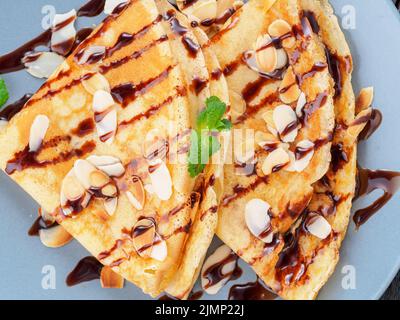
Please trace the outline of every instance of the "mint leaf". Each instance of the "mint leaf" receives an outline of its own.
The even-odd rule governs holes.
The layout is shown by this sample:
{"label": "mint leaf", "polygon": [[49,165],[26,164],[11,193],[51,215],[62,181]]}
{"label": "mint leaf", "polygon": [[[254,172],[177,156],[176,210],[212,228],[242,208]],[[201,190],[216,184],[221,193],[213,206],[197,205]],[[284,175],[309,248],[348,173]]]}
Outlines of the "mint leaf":
{"label": "mint leaf", "polygon": [[188,170],[191,177],[195,177],[201,173],[205,168],[211,156],[220,150],[221,146],[217,136],[218,132],[225,130],[230,130],[232,126],[231,122],[227,119],[222,119],[226,111],[226,104],[221,101],[218,97],[212,96],[206,100],[206,108],[198,115],[197,122],[197,127],[195,131],[192,131],[191,138],[191,146],[189,152],[189,166]]}
{"label": "mint leaf", "polygon": [[4,80],[0,78],[0,108],[7,102],[9,98],[9,94]]}

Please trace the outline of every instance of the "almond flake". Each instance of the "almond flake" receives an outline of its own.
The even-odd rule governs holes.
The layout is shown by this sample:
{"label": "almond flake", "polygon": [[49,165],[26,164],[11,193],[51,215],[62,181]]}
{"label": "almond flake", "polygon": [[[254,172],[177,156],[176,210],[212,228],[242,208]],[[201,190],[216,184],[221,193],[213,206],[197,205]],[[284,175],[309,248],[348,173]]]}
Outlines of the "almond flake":
{"label": "almond flake", "polygon": [[296,114],[290,106],[286,105],[280,105],[275,108],[273,112],[273,119],[275,126],[278,131],[282,141],[285,142],[292,142],[296,139],[298,132],[298,122]]}
{"label": "almond flake", "polygon": [[295,39],[292,34],[292,27],[285,20],[279,19],[271,23],[271,24],[268,29],[268,33],[269,33],[271,37],[278,38],[286,38],[282,40],[282,46],[285,48],[292,48],[295,44]]}
{"label": "almond flake", "polygon": [[306,229],[313,235],[317,237],[322,240],[327,238],[331,233],[332,229],[331,225],[329,223],[324,217],[317,213],[310,213],[310,216],[307,218],[306,223]]}
{"label": "almond flake", "polygon": [[306,96],[303,92],[300,92],[300,95],[297,102],[296,109],[296,115],[299,117],[297,118],[302,118],[303,116],[303,110],[307,103]]}
{"label": "almond flake", "polygon": [[109,216],[113,216],[116,211],[118,204],[118,199],[116,196],[115,198],[105,199],[104,202],[104,206],[106,211]]}
{"label": "almond flake", "polygon": [[87,162],[88,161],[95,166],[100,170],[107,174],[110,177],[120,177],[125,173],[125,169],[121,162],[118,158],[111,156],[100,156],[92,155],[87,158]]}
{"label": "almond flake", "polygon": [[134,247],[139,256],[146,258],[150,257],[153,249],[153,245],[155,240],[156,234],[156,228],[152,219],[145,218],[138,221],[135,225],[132,232],[132,238]]}
{"label": "almond flake", "polygon": [[72,10],[67,13],[63,14],[57,14],[54,16],[52,32],[51,43],[51,47],[52,51],[58,53],[63,56],[68,54],[72,48],[76,37],[76,31],[74,25],[77,15],[75,10]]}
{"label": "almond flake", "polygon": [[43,115],[39,115],[37,116],[36,116],[32,124],[30,129],[29,146],[29,151],[32,152],[37,152],[41,146],[44,138],[47,132],[49,125],[49,120],[47,116]]}
{"label": "almond flake", "polygon": [[255,49],[255,55],[258,67],[262,72],[268,73],[272,73],[277,67],[278,59],[277,49],[273,46],[271,37],[267,34],[258,37],[256,42]]}
{"label": "almond flake", "polygon": [[154,240],[154,244],[152,248],[151,254],[151,258],[161,262],[165,260],[167,258],[168,250],[167,246],[166,241],[161,238],[161,236],[156,233],[155,239]]}
{"label": "almond flake", "polygon": [[102,289],[103,288],[122,289],[124,286],[124,278],[120,275],[112,270],[113,269],[107,266],[104,266],[101,270],[100,277],[100,281]]}
{"label": "almond flake", "polygon": [[129,191],[126,192],[128,199],[134,207],[138,210],[143,210],[145,202],[145,192],[143,184],[141,179],[137,176],[133,176],[131,180],[132,183],[129,184]]}
{"label": "almond flake", "polygon": [[289,67],[279,87],[280,98],[282,102],[283,102],[288,104],[298,100],[301,93],[299,86],[297,84],[295,75],[292,67]]}
{"label": "almond flake", "polygon": [[265,160],[264,161],[262,166],[262,170],[265,175],[269,175],[274,172],[278,171],[287,165],[290,161],[290,159],[288,153],[282,147],[278,147],[278,148],[269,153]]}
{"label": "almond flake", "polygon": [[61,225],[55,225],[57,226],[52,226],[51,228],[39,230],[39,236],[41,241],[44,246],[51,248],[58,248],[63,246],[69,243],[73,238]]}
{"label": "almond flake", "polygon": [[99,73],[97,73],[87,79],[82,80],[82,84],[86,91],[91,94],[94,95],[97,91],[101,91],[110,92],[110,86],[108,81],[104,76]]}
{"label": "almond flake", "polygon": [[128,2],[128,0],[106,0],[104,7],[104,13],[108,15],[112,14],[117,7]]}
{"label": "almond flake", "polygon": [[356,108],[357,112],[360,112],[365,109],[369,108],[372,104],[374,96],[374,88],[372,87],[362,88],[361,90],[358,97],[357,96],[356,104]]}
{"label": "almond flake", "polygon": [[269,214],[271,208],[268,203],[260,199],[255,198],[246,203],[245,212],[245,218],[246,224],[250,232],[256,237],[265,243],[271,243],[273,239],[273,234],[271,228],[271,220]]}
{"label": "almond flake", "polygon": [[36,53],[30,53],[24,56],[22,60],[27,71],[29,73],[33,76],[39,78],[49,78],[65,60],[65,58],[53,52],[40,52]]}
{"label": "almond flake", "polygon": [[101,62],[105,56],[106,52],[106,48],[103,46],[94,45],[85,48],[80,51],[75,57],[77,62],[77,64],[81,65],[95,63]]}

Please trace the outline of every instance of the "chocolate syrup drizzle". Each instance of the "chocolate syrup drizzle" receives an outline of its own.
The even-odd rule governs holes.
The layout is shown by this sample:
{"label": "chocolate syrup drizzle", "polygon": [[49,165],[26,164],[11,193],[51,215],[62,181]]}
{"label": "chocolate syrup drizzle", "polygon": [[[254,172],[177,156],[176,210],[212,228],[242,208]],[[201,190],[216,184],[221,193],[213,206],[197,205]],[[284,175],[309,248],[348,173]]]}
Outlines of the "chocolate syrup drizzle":
{"label": "chocolate syrup drizzle", "polygon": [[33,94],[25,94],[24,96],[15,102],[3,108],[0,112],[0,120],[4,120],[9,121],[18,113],[22,110],[27,101],[31,98]]}
{"label": "chocolate syrup drizzle", "polygon": [[68,275],[66,279],[66,283],[69,287],[74,286],[83,282],[92,281],[90,280],[100,279],[101,269],[102,271],[103,266],[97,259],[91,256],[89,256],[80,260],[72,272]]}
{"label": "chocolate syrup drizzle", "polygon": [[28,233],[29,236],[39,236],[40,229],[41,230],[45,230],[50,229],[58,225],[58,223],[56,222],[49,222],[44,220],[43,217],[38,217],[32,225],[29,230]]}
{"label": "chocolate syrup drizzle", "polygon": [[274,300],[278,298],[278,296],[272,292],[272,290],[267,287],[260,278],[257,277],[257,280],[254,282],[250,282],[245,284],[241,284],[235,285],[231,287],[229,293],[228,300],[238,300],[236,301],[245,300]]}

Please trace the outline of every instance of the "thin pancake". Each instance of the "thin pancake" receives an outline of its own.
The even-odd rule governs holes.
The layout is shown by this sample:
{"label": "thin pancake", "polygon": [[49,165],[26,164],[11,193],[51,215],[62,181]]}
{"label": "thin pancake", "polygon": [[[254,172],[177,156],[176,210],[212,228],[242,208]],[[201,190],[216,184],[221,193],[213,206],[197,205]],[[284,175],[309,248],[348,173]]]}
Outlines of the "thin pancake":
{"label": "thin pancake", "polygon": [[[185,251],[175,279],[171,281],[167,291],[170,295],[180,299],[186,299],[195,282],[203,260],[214,235],[217,224],[216,208],[222,195],[223,181],[223,161],[216,164],[207,165],[205,172],[197,178],[194,196],[202,200],[194,215],[192,229],[185,246]],[[218,60],[210,49],[202,51],[200,46],[209,40],[200,28],[192,28],[186,18],[165,1],[156,1],[160,12],[165,16],[174,17],[175,21],[169,24],[180,30],[180,34],[175,34],[175,54],[179,60],[188,81],[192,88],[197,84],[201,84],[201,91],[196,93],[194,99],[200,99],[196,105],[202,107],[206,98],[210,96],[217,96],[229,106],[229,99],[226,81],[223,76],[217,79],[210,76],[213,71],[219,69]],[[196,65],[192,74],[188,71]],[[219,154],[224,153],[222,148]]]}
{"label": "thin pancake", "polygon": [[[236,107],[233,101],[240,101],[239,96],[246,105],[245,113],[235,122],[235,131],[250,129],[272,135],[266,129],[266,124],[262,118],[263,114],[283,104],[278,89],[282,79],[268,79],[249,68],[245,61],[243,54],[252,48],[258,36],[266,33],[272,22],[282,19],[289,23],[296,37],[296,45],[287,50],[290,64],[294,71],[301,90],[305,93],[307,101],[307,120],[303,124],[295,141],[289,148],[293,151],[293,145],[305,138],[314,143],[314,154],[310,163],[303,172],[289,172],[284,168],[265,177],[260,168],[270,151],[257,147],[255,154],[258,161],[255,171],[248,171],[243,175],[239,175],[235,164],[225,166],[225,195],[219,214],[218,236],[242,258],[252,266],[260,277],[275,291],[279,291],[280,287],[274,276],[274,269],[284,244],[283,236],[292,226],[310,202],[313,194],[312,185],[324,176],[329,167],[331,139],[334,125],[333,82],[329,74],[324,49],[318,38],[310,33],[309,26],[302,23],[298,1],[257,1],[248,2],[230,18],[223,30],[212,38],[209,44],[216,53],[224,70],[230,90],[235,93],[235,99],[231,97],[233,111]],[[271,243],[265,243],[252,235],[246,225],[244,214],[246,204],[253,199],[261,199],[271,206],[271,225],[274,236]]]}
{"label": "thin pancake", "polygon": [[[172,196],[167,200],[162,200],[152,192],[146,192],[144,210],[137,210],[128,199],[127,192],[139,181],[132,175],[138,175],[146,186],[150,183],[149,172],[159,169],[150,166],[151,162],[144,158],[144,132],[158,131],[157,140],[167,142],[169,155],[175,150],[186,159],[189,140],[188,132],[193,122],[185,81],[173,55],[154,0],[133,0],[117,15],[111,15],[93,33],[67,60],[65,64],[47,82],[0,134],[0,145],[4,151],[0,156],[0,166],[47,211],[56,213],[59,222],[97,258],[154,297],[165,289],[175,274],[190,227],[193,208],[190,201],[192,192],[193,182],[188,173],[186,162],[166,163],[172,182]],[[91,155],[106,155],[118,158],[125,167],[125,175],[114,182],[119,188],[118,206],[112,217],[107,214],[101,198],[90,201],[88,207],[72,218],[60,210],[60,189],[65,176],[69,173],[77,159],[84,159]],[[92,107],[93,97],[82,85],[82,80],[91,79],[97,72],[107,79],[116,104],[118,129],[112,144],[102,143],[96,131]],[[136,238],[134,225],[145,216],[153,221],[159,237],[155,239],[154,245],[165,241],[168,253],[164,261],[140,257],[134,246]],[[28,144],[30,128],[37,115],[45,115],[49,120],[49,128],[38,151],[30,154]],[[104,46],[107,52],[100,61],[77,64],[84,51],[93,46]],[[155,154],[161,157],[163,150],[158,150]],[[169,219],[172,211],[174,220]]]}
{"label": "thin pancake", "polygon": [[[314,32],[318,33],[326,47],[335,81],[336,94],[335,99],[336,129],[334,135],[332,149],[332,162],[329,170],[325,177],[314,185],[314,193],[313,198],[302,218],[285,237],[287,241],[276,270],[275,277],[279,277],[282,281],[279,293],[282,297],[289,299],[311,299],[315,298],[332,273],[339,259],[339,248],[347,230],[356,184],[356,164],[358,135],[363,129],[371,114],[371,110],[369,105],[360,106],[356,112],[354,95],[351,83],[352,63],[351,53],[332,8],[327,0],[302,0],[302,8],[313,26]],[[324,240],[319,239],[307,232],[307,220],[316,213],[324,217],[332,227],[331,234]],[[287,264],[290,258],[290,266]]]}

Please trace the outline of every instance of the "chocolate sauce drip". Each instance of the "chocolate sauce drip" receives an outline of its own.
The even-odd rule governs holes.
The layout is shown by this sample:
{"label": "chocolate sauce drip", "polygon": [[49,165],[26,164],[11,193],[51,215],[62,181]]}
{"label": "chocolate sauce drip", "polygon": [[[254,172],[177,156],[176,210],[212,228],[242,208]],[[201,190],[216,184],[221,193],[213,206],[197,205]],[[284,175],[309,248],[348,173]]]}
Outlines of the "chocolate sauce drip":
{"label": "chocolate sauce drip", "polygon": [[225,195],[225,196],[222,201],[223,206],[227,206],[233,201],[247,194],[257,188],[260,184],[265,183],[265,185],[268,181],[268,177],[257,177],[254,182],[253,182],[249,185],[246,187],[239,185],[234,186],[233,190],[233,194],[229,195]]}
{"label": "chocolate sauce drip", "polygon": [[253,115],[257,113],[263,108],[266,106],[280,101],[279,97],[279,93],[276,91],[272,93],[271,93],[261,100],[258,104],[254,105],[247,106],[247,108],[244,114],[239,117],[235,123],[236,124],[242,123],[243,122],[247,119]]}
{"label": "chocolate sauce drip", "polygon": [[122,84],[115,87],[111,89],[111,93],[114,99],[125,107],[130,103],[134,101],[139,95],[143,95],[155,86],[160,83],[168,77],[169,73],[173,68],[173,66],[170,66],[161,73],[155,77],[142,82],[136,85],[129,83]]}
{"label": "chocolate sauce drip", "polygon": [[26,103],[32,96],[32,94],[25,94],[22,98],[11,104],[3,108],[0,112],[0,120],[4,120],[9,121],[18,113],[20,112]]}
{"label": "chocolate sauce drip", "polygon": [[349,159],[347,154],[344,148],[343,144],[339,143],[338,144],[332,145],[331,149],[332,161],[331,163],[333,172],[336,172],[343,167],[344,164],[348,163]]}
{"label": "chocolate sauce drip", "polygon": [[370,138],[377,130],[381,125],[382,123],[383,117],[382,113],[378,110],[373,108],[371,116],[368,121],[365,127],[359,136],[359,140],[366,140]]}
{"label": "chocolate sauce drip", "polygon": [[77,14],[78,17],[94,17],[99,15],[103,12],[105,4],[105,0],[91,0],[78,9]]}
{"label": "chocolate sauce drip", "polygon": [[254,175],[256,175],[256,163],[241,163],[235,162],[234,166],[235,168],[236,173],[240,175],[250,177]]}
{"label": "chocolate sauce drip", "polygon": [[208,83],[208,79],[201,79],[197,77],[192,80],[192,82],[191,87],[195,93],[197,95],[198,95],[206,88]]}
{"label": "chocolate sauce drip", "polygon": [[193,5],[194,4],[198,1],[200,0],[184,0],[182,3],[182,9],[185,9]]}
{"label": "chocolate sauce drip", "polygon": [[287,285],[296,281],[300,280],[304,274],[306,266],[302,260],[300,253],[299,241],[300,235],[303,231],[303,227],[301,226],[296,229],[294,233],[289,231],[284,235],[284,239],[285,245],[282,251],[280,252],[278,261],[275,267],[276,271],[276,277],[279,282]]}
{"label": "chocolate sauce drip", "polygon": [[4,74],[24,69],[24,65],[22,62],[23,57],[28,53],[33,52],[37,47],[42,46],[49,46],[52,34],[51,29],[48,29],[35,38],[29,41],[20,47],[11,52],[0,57],[0,74]]}
{"label": "chocolate sauce drip", "polygon": [[93,119],[89,118],[88,118],[79,123],[78,127],[72,130],[72,134],[79,136],[77,137],[83,137],[94,131],[95,125]]}
{"label": "chocolate sauce drip", "polygon": [[315,74],[324,70],[329,66],[325,63],[321,62],[318,62],[313,65],[313,66],[309,71],[297,76],[297,81],[300,87],[303,84],[306,79],[312,78]]}
{"label": "chocolate sauce drip", "polygon": [[328,94],[325,92],[323,92],[318,94],[314,101],[309,102],[303,109],[302,112],[302,116],[300,120],[304,125],[307,125],[308,123],[309,118],[319,109],[324,106],[328,99]]}
{"label": "chocolate sauce drip", "polygon": [[316,34],[318,34],[320,30],[320,28],[318,22],[314,13],[315,12],[309,11],[304,11],[302,12],[303,16],[307,18],[309,22],[311,27],[312,27],[312,31]]}
{"label": "chocolate sauce drip", "polygon": [[228,300],[275,300],[278,296],[272,292],[272,290],[265,285],[261,279],[257,278],[256,282],[251,282],[244,284],[240,284],[232,286],[229,292]]}
{"label": "chocolate sauce drip", "polygon": [[182,38],[182,42],[188,53],[191,58],[195,58],[197,55],[201,47],[190,38],[186,36],[183,36]]}
{"label": "chocolate sauce drip", "polygon": [[230,277],[233,273],[233,271],[229,273],[225,274],[223,272],[223,268],[228,264],[235,261],[235,268],[236,270],[237,262],[237,257],[235,253],[231,252],[226,258],[212,265],[203,272],[202,276],[208,280],[208,282],[205,286],[205,290],[215,285],[225,279]]}
{"label": "chocolate sauce drip", "polygon": [[44,217],[38,217],[30,228],[28,232],[28,235],[31,236],[39,236],[39,231],[42,230],[46,230],[54,227],[58,225],[58,223],[56,222],[52,222],[46,221],[42,218]]}
{"label": "chocolate sauce drip", "polygon": [[221,78],[222,74],[222,70],[221,69],[217,69],[211,72],[211,79],[214,80],[219,80]]}
{"label": "chocolate sauce drip", "polygon": [[[46,146],[42,144],[42,148],[35,152],[29,151],[29,145],[25,147],[22,151],[18,152],[14,155],[14,158],[8,161],[5,170],[8,175],[12,174],[16,171],[22,171],[28,168],[42,168],[51,165],[55,165],[62,162],[68,161],[74,157],[78,157],[80,158],[84,155],[93,151],[96,145],[93,141],[86,141],[80,149],[74,149],[61,153],[53,159],[40,161],[37,158],[37,156],[41,150]],[[64,137],[56,137],[46,143],[52,144]]]}
{"label": "chocolate sauce drip", "polygon": [[243,98],[246,103],[248,103],[254,99],[260,92],[264,86],[271,82],[271,80],[263,77],[259,77],[258,79],[253,82],[251,82],[245,86],[241,93]]}
{"label": "chocolate sauce drip", "polygon": [[169,10],[163,15],[163,19],[169,22],[172,32],[177,35],[181,36],[185,35],[188,31],[188,29],[180,24],[179,20],[176,18],[176,14],[174,10]]}
{"label": "chocolate sauce drip", "polygon": [[242,56],[239,56],[238,58],[224,66],[223,71],[222,71],[225,76],[229,76],[233,74],[243,62]]}
{"label": "chocolate sauce drip", "polygon": [[89,281],[97,279],[100,279],[101,269],[102,271],[103,266],[97,259],[91,256],[88,256],[79,261],[78,263],[71,273],[70,272],[66,279],[66,284],[69,286],[74,286],[80,283]]}
{"label": "chocolate sauce drip", "polygon": [[333,53],[327,48],[325,48],[325,51],[328,64],[329,71],[334,81],[335,94],[334,97],[336,98],[340,96],[342,92],[343,86],[343,80],[341,68],[341,62],[340,57]]}
{"label": "chocolate sauce drip", "polygon": [[376,190],[380,190],[383,191],[383,195],[373,202],[370,206],[356,211],[353,217],[353,220],[357,228],[361,226],[365,223],[387,203],[388,203],[393,196],[400,188],[400,172],[381,170],[371,170],[359,167],[358,166],[357,179],[357,186],[354,201],[361,197],[369,194]]}
{"label": "chocolate sauce drip", "polygon": [[198,290],[200,291],[192,291],[189,296],[188,299],[189,301],[200,300],[202,297],[204,293],[202,290]]}

